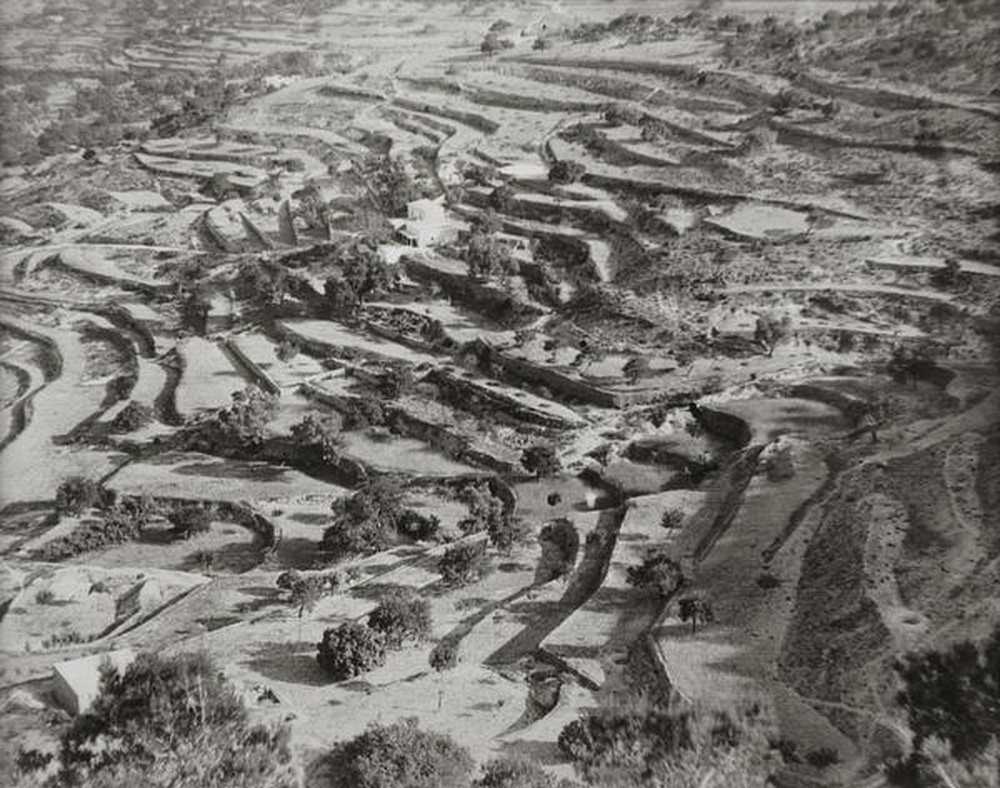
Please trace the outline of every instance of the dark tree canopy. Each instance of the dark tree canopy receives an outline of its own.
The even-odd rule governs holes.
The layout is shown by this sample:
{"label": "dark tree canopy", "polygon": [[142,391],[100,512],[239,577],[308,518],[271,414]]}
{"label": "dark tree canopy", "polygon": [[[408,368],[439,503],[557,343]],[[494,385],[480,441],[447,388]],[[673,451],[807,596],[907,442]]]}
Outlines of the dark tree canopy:
{"label": "dark tree canopy", "polygon": [[556,162],[550,167],[548,175],[549,180],[558,183],[566,184],[575,182],[580,180],[586,172],[585,167],[577,162],[566,160],[561,160]]}
{"label": "dark tree canopy", "polygon": [[397,592],[388,595],[370,615],[368,622],[368,626],[383,633],[388,648],[394,649],[400,648],[406,640],[422,641],[429,636],[431,628],[430,605],[428,601],[407,593]]}
{"label": "dark tree canopy", "polygon": [[467,788],[474,764],[468,752],[446,735],[420,730],[415,719],[406,719],[387,725],[374,725],[354,739],[337,745],[330,753],[332,788]]}
{"label": "dark tree canopy", "polygon": [[337,499],[332,506],[334,522],[323,534],[324,547],[338,553],[351,553],[369,554],[383,550],[388,547],[404,513],[402,488],[393,479],[382,477],[369,482],[350,497]]}
{"label": "dark tree canopy", "polygon": [[326,629],[323,639],[318,645],[317,661],[322,669],[335,680],[340,681],[365,673],[384,664],[386,653],[386,645],[383,633],[358,623],[348,622],[337,628]]}
{"label": "dark tree canopy", "polygon": [[521,461],[526,470],[536,474],[539,478],[553,476],[562,471],[562,466],[554,446],[547,444],[537,444],[524,450]]}
{"label": "dark tree canopy", "polygon": [[663,551],[653,551],[645,557],[641,565],[627,567],[627,580],[630,585],[640,588],[647,588],[656,590],[662,597],[668,597],[684,585],[686,581],[680,564]]}
{"label": "dark tree canopy", "polygon": [[901,659],[895,668],[905,685],[898,697],[899,703],[906,711],[916,738],[914,747],[919,750],[921,742],[932,735],[950,742],[955,759],[963,760],[979,754],[991,743],[1000,739],[1000,625],[996,625],[989,639],[980,646],[968,641],[957,643],[944,650],[910,654]]}
{"label": "dark tree canopy", "polygon": [[470,584],[478,581],[487,573],[489,564],[485,542],[455,544],[448,548],[439,561],[438,568],[446,585],[459,586]]}

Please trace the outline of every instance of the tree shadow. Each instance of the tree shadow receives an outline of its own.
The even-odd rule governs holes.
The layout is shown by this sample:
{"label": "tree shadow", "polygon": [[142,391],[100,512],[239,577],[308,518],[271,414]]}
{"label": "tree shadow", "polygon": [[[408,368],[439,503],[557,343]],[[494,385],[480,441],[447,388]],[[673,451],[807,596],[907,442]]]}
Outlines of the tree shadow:
{"label": "tree shadow", "polygon": [[319,541],[301,537],[283,537],[279,543],[276,555],[280,567],[292,569],[301,570],[314,568],[320,559],[319,550]]}
{"label": "tree shadow", "polygon": [[314,652],[315,644],[300,642],[285,643],[281,642],[261,643],[255,650],[251,659],[247,660],[243,664],[268,679],[275,681],[311,686],[326,686],[333,683],[318,664]]}

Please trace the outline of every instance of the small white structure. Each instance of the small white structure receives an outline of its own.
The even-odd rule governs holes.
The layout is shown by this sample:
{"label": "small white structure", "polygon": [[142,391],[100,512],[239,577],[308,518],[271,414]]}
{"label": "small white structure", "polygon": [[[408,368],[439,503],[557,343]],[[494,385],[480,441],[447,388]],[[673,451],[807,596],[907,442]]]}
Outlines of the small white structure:
{"label": "small white structure", "polygon": [[58,663],[53,666],[53,693],[58,702],[72,714],[77,715],[87,712],[96,698],[100,689],[101,667],[106,661],[121,675],[135,659],[135,654],[130,648],[103,653]]}
{"label": "small white structure", "polygon": [[457,227],[447,219],[442,197],[435,200],[424,198],[412,201],[407,206],[407,218],[398,229],[399,238],[406,246],[421,247],[456,240],[458,233]]}

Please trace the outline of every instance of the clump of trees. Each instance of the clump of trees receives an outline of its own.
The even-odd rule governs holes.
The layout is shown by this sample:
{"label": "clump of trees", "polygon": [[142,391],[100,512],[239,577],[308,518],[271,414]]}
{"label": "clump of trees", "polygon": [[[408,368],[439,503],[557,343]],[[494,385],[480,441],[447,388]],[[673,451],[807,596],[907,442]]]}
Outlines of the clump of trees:
{"label": "clump of trees", "polygon": [[579,773],[592,784],[633,784],[628,778],[641,775],[651,784],[701,785],[711,772],[719,785],[764,788],[776,763],[767,740],[770,721],[759,703],[733,709],[713,709],[705,707],[673,709],[658,705],[633,704],[589,712],[566,726],[559,735],[558,744],[561,751],[572,760]]}
{"label": "clump of trees", "polygon": [[99,694],[88,712],[76,718],[60,739],[58,783],[65,785],[89,785],[105,788],[121,785],[141,785],[156,788],[183,785],[201,785],[222,788],[292,788],[296,783],[291,765],[287,731],[250,724],[238,696],[209,657],[202,653],[164,657],[157,654],[141,654],[121,675],[112,669],[103,672]]}
{"label": "clump of trees", "polygon": [[550,168],[548,174],[548,179],[555,183],[567,184],[579,181],[586,172],[586,168],[581,164],[577,162],[569,160],[561,160],[554,163]]}
{"label": "clump of trees", "polygon": [[251,451],[258,449],[265,439],[267,426],[277,413],[278,398],[254,386],[248,386],[245,390],[233,393],[230,405],[220,409],[189,426],[188,440],[197,446],[204,446],[210,450]]}
{"label": "clump of trees", "polygon": [[489,572],[489,559],[485,542],[477,542],[473,543],[465,542],[448,547],[438,563],[438,569],[446,586],[463,586],[477,582]]}
{"label": "clump of trees", "polygon": [[343,443],[336,421],[332,417],[310,412],[298,423],[291,428],[291,434],[297,445],[307,452],[327,463],[335,462],[339,456]]}
{"label": "clump of trees", "polygon": [[687,580],[679,563],[663,550],[653,550],[645,556],[641,565],[627,567],[627,582],[634,587],[655,590],[662,598],[668,598],[685,585]]}
{"label": "clump of trees", "polygon": [[317,661],[320,666],[329,676],[338,681],[346,680],[381,666],[385,662],[387,645],[384,634],[363,624],[348,622],[336,628],[327,629],[318,645]]}
{"label": "clump of trees", "polygon": [[[995,761],[1000,743],[1000,623],[982,644],[969,641],[958,642],[940,651],[928,651],[908,654],[898,661],[895,668],[903,684],[896,700],[905,711],[914,736],[910,767],[916,772],[920,763],[936,757],[940,760],[952,760],[965,768],[974,767],[978,759],[991,750]],[[932,745],[933,738],[944,744],[935,749]]]}
{"label": "clump of trees", "polygon": [[104,504],[108,498],[106,492],[96,481],[80,476],[68,478],[57,487],[55,502],[56,512],[61,515],[77,515],[88,509],[98,507]]}
{"label": "clump of trees", "polygon": [[368,621],[369,627],[382,633],[387,647],[391,649],[399,648],[408,640],[419,642],[429,637],[431,628],[430,606],[428,601],[406,592],[399,591],[387,595],[370,615]]}
{"label": "clump of trees", "polygon": [[396,276],[378,253],[377,243],[368,237],[361,237],[342,244],[337,251],[335,261],[340,267],[340,275],[327,278],[324,287],[324,297],[327,305],[334,314],[349,317],[353,317],[365,300],[376,294],[391,291],[396,285]]}
{"label": "clump of trees", "polygon": [[375,724],[353,739],[336,745],[329,755],[331,788],[468,788],[474,764],[468,752],[446,735],[419,729],[416,719],[404,719],[389,725]]}
{"label": "clump of trees", "polygon": [[555,476],[563,469],[555,448],[550,444],[536,444],[524,450],[521,458],[521,462],[525,469],[534,474],[539,478]]}
{"label": "clump of trees", "polygon": [[511,255],[509,247],[498,239],[496,235],[485,232],[481,225],[477,225],[469,237],[468,242],[463,253],[463,258],[468,265],[470,274],[474,279],[487,280],[493,278],[505,278],[517,273],[518,267]]}
{"label": "clump of trees", "polygon": [[402,489],[394,479],[382,477],[371,481],[351,496],[337,499],[332,506],[334,522],[324,533],[322,541],[324,548],[338,554],[369,554],[381,551],[388,547],[404,513]]}
{"label": "clump of trees", "polygon": [[420,191],[407,174],[399,162],[387,156],[371,156],[363,163],[360,174],[375,205],[387,216],[402,216],[406,214],[408,203],[420,197]]}
{"label": "clump of trees", "polygon": [[287,592],[289,600],[298,610],[298,618],[302,618],[305,612],[311,612],[319,601],[326,595],[334,592],[340,584],[340,578],[335,574],[312,574],[304,575],[294,570],[290,570],[280,574],[276,581],[276,586],[280,589]]}
{"label": "clump of trees", "polygon": [[509,553],[513,546],[524,541],[528,535],[526,525],[509,511],[501,499],[493,495],[486,484],[469,486],[464,494],[464,499],[469,508],[469,515],[458,522],[458,528],[467,535],[486,531],[490,543],[502,553]]}

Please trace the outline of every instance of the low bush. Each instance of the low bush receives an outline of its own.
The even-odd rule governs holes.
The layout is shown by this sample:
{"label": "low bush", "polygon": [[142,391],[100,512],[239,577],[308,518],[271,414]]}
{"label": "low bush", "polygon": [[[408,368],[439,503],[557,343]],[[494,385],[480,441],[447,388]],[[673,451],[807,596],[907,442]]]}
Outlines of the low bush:
{"label": "low bush", "polygon": [[440,672],[451,669],[457,666],[458,662],[458,644],[451,640],[442,640],[431,650],[428,660],[429,664],[435,671]]}
{"label": "low bush", "polygon": [[215,517],[215,511],[210,507],[194,504],[188,504],[177,507],[166,516],[173,527],[172,531],[175,538],[188,539],[192,536],[208,532]]}
{"label": "low bush", "polygon": [[93,480],[78,476],[68,479],[60,484],[57,489],[55,501],[55,510],[61,515],[77,515],[88,509],[102,506],[105,500],[105,493],[99,484]]}
{"label": "low bush", "polygon": [[336,744],[329,757],[331,781],[330,788],[467,788],[474,763],[467,751],[458,745],[447,735],[420,730],[415,719],[404,719],[389,725],[372,725],[363,733],[348,741]]}
{"label": "low bush", "polygon": [[111,423],[111,430],[117,433],[123,433],[132,432],[148,425],[154,420],[154,413],[151,407],[140,402],[132,401],[115,416]]}

